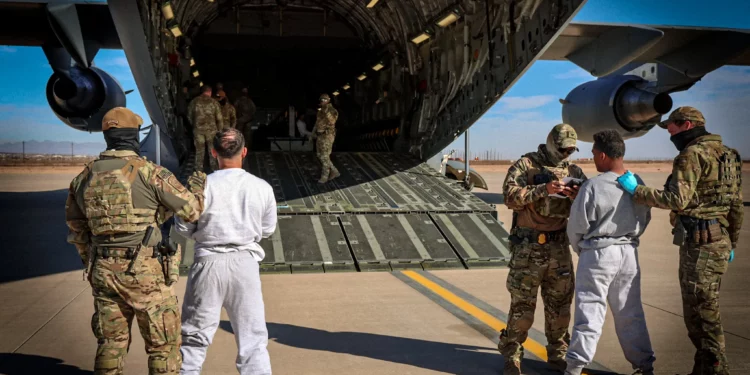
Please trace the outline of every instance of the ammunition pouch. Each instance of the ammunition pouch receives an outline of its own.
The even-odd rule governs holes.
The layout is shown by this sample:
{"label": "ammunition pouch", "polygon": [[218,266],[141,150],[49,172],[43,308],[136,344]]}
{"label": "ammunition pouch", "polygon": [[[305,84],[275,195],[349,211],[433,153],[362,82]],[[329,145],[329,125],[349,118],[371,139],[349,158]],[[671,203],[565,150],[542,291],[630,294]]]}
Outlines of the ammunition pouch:
{"label": "ammunition pouch", "polygon": [[93,252],[95,256],[106,258],[115,258],[130,259],[134,259],[136,255],[135,250],[137,249],[134,247],[107,247],[97,246]]}
{"label": "ammunition pouch", "polygon": [[687,216],[679,215],[672,233],[675,235],[673,243],[679,246],[686,244],[697,245],[702,245],[709,244],[721,241],[724,236],[724,232],[719,221],[715,219],[707,220],[699,219]]}
{"label": "ammunition pouch", "polygon": [[532,244],[537,244],[542,245],[550,243],[558,243],[558,244],[567,242],[566,230],[561,230],[550,232],[537,231],[535,229],[518,227],[511,230],[511,235],[508,237],[510,242],[515,245],[519,245],[525,242]]}

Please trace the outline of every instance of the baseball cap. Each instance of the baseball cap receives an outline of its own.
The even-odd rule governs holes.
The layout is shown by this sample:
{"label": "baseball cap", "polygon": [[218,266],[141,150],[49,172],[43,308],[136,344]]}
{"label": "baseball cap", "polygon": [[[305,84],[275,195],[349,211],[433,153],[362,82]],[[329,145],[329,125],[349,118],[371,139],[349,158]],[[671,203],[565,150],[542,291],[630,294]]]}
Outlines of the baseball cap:
{"label": "baseball cap", "polygon": [[705,125],[705,119],[700,111],[693,107],[686,106],[676,108],[669,116],[668,119],[659,123],[659,126],[664,129],[667,129],[669,123],[676,121],[684,121],[699,122]]}
{"label": "baseball cap", "polygon": [[122,107],[115,107],[107,112],[102,119],[102,130],[105,131],[112,128],[131,128],[138,129],[143,123],[143,119],[138,115],[126,108]]}
{"label": "baseball cap", "polygon": [[565,149],[573,147],[576,147],[577,138],[577,134],[575,130],[571,125],[565,124],[559,124],[554,127],[550,133],[556,146],[559,148]]}

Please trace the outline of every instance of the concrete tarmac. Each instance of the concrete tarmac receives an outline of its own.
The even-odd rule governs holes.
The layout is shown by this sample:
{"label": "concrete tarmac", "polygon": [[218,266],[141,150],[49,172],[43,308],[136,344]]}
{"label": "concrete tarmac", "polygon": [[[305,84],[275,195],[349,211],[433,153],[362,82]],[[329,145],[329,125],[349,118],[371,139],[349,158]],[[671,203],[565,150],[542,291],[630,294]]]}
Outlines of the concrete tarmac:
{"label": "concrete tarmac", "polygon": [[[502,373],[502,357],[496,352],[496,336],[510,305],[505,284],[507,269],[427,271],[423,272],[262,275],[272,365],[276,374],[495,374]],[[75,174],[24,173],[0,175],[0,205],[4,244],[0,266],[0,374],[92,374],[96,341],[89,326],[94,303],[89,285],[82,279],[82,266],[74,248],[65,242],[64,206],[69,182]],[[689,373],[694,351],[684,326],[677,274],[677,248],[672,245],[667,211],[653,210],[653,220],[642,240],[639,252],[642,271],[643,298],[650,335],[657,356],[657,374]],[[721,285],[721,314],[726,334],[727,352],[733,374],[750,373],[750,358],[743,354],[750,350],[750,326],[744,318],[750,313],[750,294],[743,279],[750,269],[748,229],[743,229],[739,249]],[[228,319],[225,313],[208,355],[203,374],[234,374],[236,346]],[[632,370],[619,347],[609,314],[595,360],[603,367],[615,373],[630,374]],[[543,308],[540,300],[524,366],[531,373],[549,373],[537,353],[543,345]],[[502,204],[501,188],[504,173],[482,173],[490,185],[490,192],[477,191],[477,195],[497,205],[500,218],[509,228],[511,214]],[[126,364],[125,374],[147,374],[146,357],[138,329],[133,328],[133,340]],[[641,175],[649,186],[662,186],[667,173],[645,173]],[[176,287],[180,296],[184,293],[185,281],[183,277]]]}

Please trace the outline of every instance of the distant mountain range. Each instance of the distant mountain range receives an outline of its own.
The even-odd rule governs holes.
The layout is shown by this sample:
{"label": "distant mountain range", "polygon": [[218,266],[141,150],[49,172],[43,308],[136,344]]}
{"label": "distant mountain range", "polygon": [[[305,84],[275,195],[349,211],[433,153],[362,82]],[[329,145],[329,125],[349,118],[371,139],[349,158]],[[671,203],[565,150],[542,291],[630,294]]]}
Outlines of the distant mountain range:
{"label": "distant mountain range", "polygon": [[[56,141],[25,141],[25,154],[50,154],[71,155],[71,144],[73,145],[72,150],[74,155],[97,155],[106,149],[106,143],[85,142],[81,143]],[[4,142],[0,141],[0,153],[21,153],[24,149],[23,142]]]}

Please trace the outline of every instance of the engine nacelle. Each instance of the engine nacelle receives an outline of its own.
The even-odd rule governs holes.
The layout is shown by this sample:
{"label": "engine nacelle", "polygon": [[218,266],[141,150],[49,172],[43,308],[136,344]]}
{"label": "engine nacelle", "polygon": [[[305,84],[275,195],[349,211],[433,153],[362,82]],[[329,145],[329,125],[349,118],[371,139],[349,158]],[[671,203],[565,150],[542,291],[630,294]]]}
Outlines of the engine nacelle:
{"label": "engine nacelle", "polygon": [[49,78],[46,89],[46,96],[51,109],[61,121],[75,129],[90,132],[101,131],[101,121],[106,112],[113,108],[126,106],[126,99],[124,91],[116,80],[104,71],[95,67],[85,68],[74,66],[69,69],[69,77],[56,72]]}
{"label": "engine nacelle", "polygon": [[600,131],[608,129],[615,129],[626,139],[642,136],[658,124],[662,116],[670,111],[673,103],[671,97],[665,93],[654,93],[644,89],[648,82],[636,76],[625,76],[621,75],[602,78],[582,84],[571,91],[563,102],[562,115],[563,122],[575,127],[580,141],[593,142],[593,135]]}

